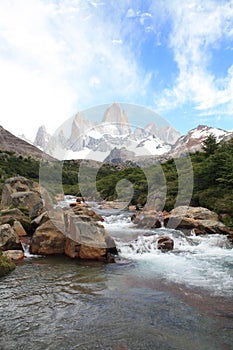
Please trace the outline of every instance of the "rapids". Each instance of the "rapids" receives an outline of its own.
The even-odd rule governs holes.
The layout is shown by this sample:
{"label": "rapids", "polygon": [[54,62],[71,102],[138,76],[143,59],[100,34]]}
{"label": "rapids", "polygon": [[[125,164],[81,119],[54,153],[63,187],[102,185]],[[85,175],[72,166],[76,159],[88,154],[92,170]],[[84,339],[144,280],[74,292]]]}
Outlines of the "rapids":
{"label": "rapids", "polygon": [[[119,254],[115,264],[74,260],[62,256],[58,257],[27,256],[11,274],[0,279],[0,350],[76,350],[157,350],[231,350],[233,342],[233,276],[232,272],[233,252],[224,236],[186,237],[179,231],[162,229],[150,230],[139,230],[130,222],[130,213],[94,208],[105,217],[105,227],[116,240]],[[163,253],[157,249],[156,239],[165,233],[175,241],[174,251]]]}
{"label": "rapids", "polygon": [[[105,229],[115,238],[119,252],[121,257],[135,262],[141,274],[150,276],[156,278],[161,278],[190,287],[199,287],[207,290],[211,295],[226,296],[233,297],[233,251],[225,235],[217,235],[195,236],[186,237],[181,231],[163,228],[157,229],[138,229],[132,224],[128,212],[124,214],[118,215],[113,214],[105,217]],[[166,253],[164,253],[157,249],[156,241],[159,237],[166,235],[174,240],[174,250]]]}

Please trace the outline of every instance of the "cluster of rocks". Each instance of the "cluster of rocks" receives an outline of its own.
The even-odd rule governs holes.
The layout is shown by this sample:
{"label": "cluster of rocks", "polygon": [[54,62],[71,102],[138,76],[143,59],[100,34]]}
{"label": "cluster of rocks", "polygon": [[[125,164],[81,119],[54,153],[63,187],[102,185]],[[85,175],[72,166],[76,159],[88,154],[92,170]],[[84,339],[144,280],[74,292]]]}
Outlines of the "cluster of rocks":
{"label": "cluster of rocks", "polygon": [[103,218],[85,205],[81,203],[74,203],[68,208],[55,207],[51,205],[45,208],[45,200],[46,196],[42,196],[39,184],[20,176],[8,179],[3,186],[0,216],[0,249],[3,253],[2,254],[14,260],[22,259],[24,256],[25,247],[29,247],[30,254],[47,255],[64,254],[72,258],[91,259],[106,261],[114,261],[114,257],[117,253],[116,245],[114,241],[101,224]]}
{"label": "cluster of rocks", "polygon": [[[229,240],[233,245],[233,231],[231,230],[225,225],[220,221],[218,215],[214,212],[202,207],[179,206],[170,212],[145,211],[141,211],[136,213],[132,215],[131,219],[134,224],[141,228],[159,228],[163,227],[180,230],[188,236],[191,235],[222,234],[227,235]],[[159,249],[166,250],[172,250],[173,246],[169,237],[164,236],[161,242],[158,242]]]}

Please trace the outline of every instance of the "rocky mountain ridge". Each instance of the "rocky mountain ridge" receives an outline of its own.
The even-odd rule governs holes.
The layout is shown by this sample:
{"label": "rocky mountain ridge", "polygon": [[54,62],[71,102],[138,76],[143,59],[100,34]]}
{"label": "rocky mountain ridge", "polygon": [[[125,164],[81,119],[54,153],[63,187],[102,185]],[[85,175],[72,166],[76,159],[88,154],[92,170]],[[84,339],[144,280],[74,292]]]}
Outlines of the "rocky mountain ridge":
{"label": "rocky mountain ridge", "polygon": [[173,147],[171,153],[172,157],[179,157],[188,152],[190,153],[194,153],[198,151],[201,151],[203,144],[207,137],[211,135],[211,134],[215,136],[216,140],[218,143],[222,141],[229,140],[227,139],[233,138],[233,132],[231,132],[221,129],[217,128],[213,128],[205,125],[199,125],[198,127],[191,130],[185,135],[181,136],[176,142]]}
{"label": "rocky mountain ridge", "polygon": [[[151,155],[156,156],[164,154],[171,150],[172,145],[176,142],[180,135],[175,129],[166,123],[162,125],[157,125],[155,121],[151,122],[143,128],[130,125],[126,111],[121,106],[119,103],[115,102],[105,110],[101,123],[94,123],[89,120],[79,112],[71,119],[69,127],[66,122],[53,136],[48,135],[44,127],[40,127],[35,139],[34,144],[53,156],[59,159],[83,159],[87,158],[99,161],[104,161],[110,155],[112,150],[117,149],[125,148],[134,156],[138,157]],[[143,114],[141,118],[143,121]]]}
{"label": "rocky mountain ridge", "polygon": [[41,159],[43,158],[49,160],[55,160],[52,156],[45,154],[42,150],[20,138],[15,136],[1,126],[0,127],[0,151],[8,151],[16,153],[23,156],[29,156],[36,159]]}
{"label": "rocky mountain ridge", "polygon": [[142,128],[131,126],[126,112],[119,103],[115,102],[105,109],[101,123],[95,123],[88,119],[86,115],[79,112],[66,123],[63,124],[53,136],[49,135],[44,126],[39,127],[34,143],[34,145],[55,158],[62,160],[77,159],[88,159],[100,162],[108,162],[112,163],[131,162],[143,165],[147,165],[169,159],[178,157],[201,150],[205,139],[211,134],[215,136],[218,142],[229,139],[233,137],[233,132],[211,127],[205,125],[201,125],[191,130],[185,135],[181,135],[171,125],[157,125],[155,121],[152,121]]}

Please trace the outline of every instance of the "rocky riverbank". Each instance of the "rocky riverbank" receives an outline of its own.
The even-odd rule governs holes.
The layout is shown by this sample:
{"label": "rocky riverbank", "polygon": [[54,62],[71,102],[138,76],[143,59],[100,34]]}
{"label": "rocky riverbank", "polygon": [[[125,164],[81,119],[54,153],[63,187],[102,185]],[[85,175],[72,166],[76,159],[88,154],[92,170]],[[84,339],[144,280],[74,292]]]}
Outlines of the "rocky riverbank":
{"label": "rocky riverbank", "polygon": [[[8,261],[15,261],[23,259],[25,250],[37,255],[52,255],[63,254],[71,258],[99,260],[113,263],[117,251],[115,242],[100,222],[104,220],[84,203],[74,202],[67,209],[58,206],[48,205],[50,199],[46,198],[46,194],[41,192],[39,184],[20,176],[9,179],[5,182],[2,193],[0,216],[0,249],[2,253],[2,257]],[[217,214],[205,208],[181,206],[174,209],[169,213],[146,210],[135,210],[131,220],[138,228],[155,228],[164,227],[181,230],[188,236],[193,235],[220,234],[226,235],[233,246],[233,232],[220,221]],[[173,243],[169,237],[163,236],[157,244],[158,249],[165,251],[173,249]]]}
{"label": "rocky riverbank", "polygon": [[233,245],[233,231],[231,230],[225,225],[220,221],[218,215],[214,212],[202,207],[179,206],[170,212],[140,211],[132,215],[131,220],[137,227],[142,228],[158,228],[163,227],[180,230],[186,234],[187,236],[192,235],[221,234],[227,235],[229,240]]}
{"label": "rocky riverbank", "polygon": [[14,261],[21,260],[24,256],[25,246],[31,254],[48,255],[64,254],[72,258],[99,260],[109,262],[114,261],[113,255],[117,254],[116,246],[114,241],[101,224],[103,218],[85,205],[78,203],[74,203],[68,208],[55,207],[51,206],[49,210],[46,210],[39,186],[39,184],[20,176],[8,179],[3,186],[0,216],[0,249],[6,257]]}

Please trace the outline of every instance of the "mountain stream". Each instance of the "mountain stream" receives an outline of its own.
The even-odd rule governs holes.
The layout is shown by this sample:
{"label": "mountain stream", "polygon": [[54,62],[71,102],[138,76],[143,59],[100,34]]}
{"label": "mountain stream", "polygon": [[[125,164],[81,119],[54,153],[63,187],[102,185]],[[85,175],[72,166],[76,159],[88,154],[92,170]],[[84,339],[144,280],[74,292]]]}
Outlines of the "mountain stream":
{"label": "mountain stream", "polygon": [[[105,227],[116,241],[119,253],[115,264],[107,264],[99,262],[74,260],[64,257],[28,256],[12,273],[0,279],[0,350],[7,350],[48,350],[92,350],[96,349],[107,350],[168,350],[172,349],[183,350],[229,350],[233,348],[233,250],[229,246],[225,236],[195,236],[185,237],[182,232],[163,228],[153,230],[137,229],[130,221],[130,213],[96,209],[105,217]],[[164,253],[157,249],[155,241],[161,235],[170,236],[174,241],[174,251]]]}

